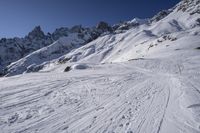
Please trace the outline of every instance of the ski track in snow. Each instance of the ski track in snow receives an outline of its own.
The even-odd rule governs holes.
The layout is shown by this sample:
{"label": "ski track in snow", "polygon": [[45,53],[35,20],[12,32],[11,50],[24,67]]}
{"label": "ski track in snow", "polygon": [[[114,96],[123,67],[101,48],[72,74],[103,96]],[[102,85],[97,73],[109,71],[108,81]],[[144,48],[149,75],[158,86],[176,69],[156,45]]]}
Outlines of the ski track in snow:
{"label": "ski track in snow", "polygon": [[[150,63],[155,63],[153,67],[147,65],[149,61],[141,60],[135,62],[140,62],[133,67],[134,60],[127,63],[106,64],[92,70],[79,70],[78,72],[60,73],[55,72],[30,74],[1,79],[0,96],[0,127],[2,133],[13,132],[18,133],[29,132],[65,132],[74,133],[78,132],[83,133],[92,132],[107,132],[148,133],[155,133],[166,132],[165,128],[171,126],[174,131],[193,133],[199,132],[198,123],[199,117],[194,120],[195,117],[188,116],[179,108],[183,108],[181,103],[185,97],[184,93],[195,93],[197,99],[200,94],[194,92],[199,92],[198,85],[195,81],[184,76],[184,74],[179,74],[180,70],[174,62],[170,62],[170,66],[175,67],[168,70],[165,61],[155,60]],[[186,109],[193,109],[197,112],[200,108],[199,103],[189,105]],[[194,88],[189,91],[188,87]],[[158,69],[156,73],[153,69]]]}
{"label": "ski track in snow", "polygon": [[[15,42],[25,43],[15,39],[1,40],[3,46],[1,50],[3,62],[3,69],[5,64],[7,67],[6,71],[0,71],[0,75],[13,76],[0,78],[0,133],[200,133],[200,65],[199,61],[200,39],[200,18],[199,14],[200,0],[184,0],[174,7],[166,11],[161,12],[151,19],[134,19],[121,24],[111,33],[108,26],[105,27],[106,32],[96,30],[96,28],[83,29],[76,26],[70,30],[63,28],[56,30],[55,34],[63,34],[67,33],[67,37],[62,37],[49,46],[48,42],[44,46],[39,40],[39,43],[34,42],[33,48],[38,51],[29,54],[22,58],[19,50],[17,50],[13,57],[13,52],[4,52],[16,50]],[[39,26],[36,30],[43,34]],[[11,48],[6,46],[12,42]],[[20,60],[13,62],[20,56]],[[40,49],[38,43],[42,45]],[[11,58],[7,59],[7,54]]]}

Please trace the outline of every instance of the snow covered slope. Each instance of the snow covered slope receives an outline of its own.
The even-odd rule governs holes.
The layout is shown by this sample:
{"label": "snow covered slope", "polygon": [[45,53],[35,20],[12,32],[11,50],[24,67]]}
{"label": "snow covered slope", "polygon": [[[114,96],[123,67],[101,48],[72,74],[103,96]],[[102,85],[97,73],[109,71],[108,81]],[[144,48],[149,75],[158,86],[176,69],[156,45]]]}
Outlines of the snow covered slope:
{"label": "snow covered slope", "polygon": [[80,37],[78,33],[71,33],[66,37],[62,37],[56,41],[52,44],[48,46],[38,50],[21,59],[14,63],[8,66],[9,75],[8,73],[7,76],[10,76],[23,73],[24,72],[36,72],[43,68],[43,64],[44,65],[49,63],[47,62],[55,59],[69,52],[73,49],[77,48],[83,45],[90,40],[92,40],[92,38],[90,34],[84,34],[83,38],[82,36]]}
{"label": "snow covered slope", "polygon": [[[108,24],[104,22],[100,22],[97,26],[98,27],[85,28],[80,25],[74,26],[71,29],[63,27],[57,29],[52,33],[53,34],[49,33],[46,35],[44,33],[41,29],[40,26],[35,27],[33,31],[32,31],[24,38],[20,38],[8,39],[4,38],[0,40],[0,76],[5,74],[7,73],[7,69],[11,67],[11,66],[16,67],[21,66],[18,64],[21,64],[23,68],[19,68],[19,72],[15,72],[13,69],[11,73],[20,74],[25,71],[29,71],[27,67],[31,67],[31,70],[34,69],[33,72],[42,67],[38,66],[35,66],[47,61],[52,60],[59,57],[73,49],[77,48],[95,39],[103,33],[106,32],[111,32],[111,28]],[[10,63],[14,63],[12,62],[16,62],[14,66]],[[8,67],[6,66],[11,65]],[[37,52],[35,51],[38,50]],[[17,61],[20,60],[22,61]]]}
{"label": "snow covered slope", "polygon": [[[176,7],[169,10],[170,13],[166,17],[164,14],[164,18],[160,16],[159,17],[160,13],[153,18],[151,23],[143,23],[125,32],[117,34],[111,34],[100,37],[94,41],[70,53],[62,58],[66,58],[71,59],[70,61],[92,62],[96,63],[103,62],[117,62],[126,61],[132,59],[145,57],[149,57],[155,54],[154,52],[160,52],[159,56],[163,56],[163,52],[173,52],[175,49],[187,47],[190,45],[188,44],[180,46],[180,42],[179,41],[183,40],[188,37],[194,38],[198,38],[200,30],[199,31],[200,23],[200,15],[198,11],[200,10],[200,6],[199,1],[195,1],[185,4],[185,1],[183,1],[176,6]],[[186,9],[183,12],[180,7],[181,7],[184,5]],[[163,18],[160,20],[157,18]]]}
{"label": "snow covered slope", "polygon": [[[72,50],[71,48],[72,44],[66,42],[72,42],[76,44],[84,43],[88,39],[78,38],[76,34],[71,34],[70,36],[58,39],[55,43],[38,50],[15,62],[10,65],[7,72],[8,76],[15,75],[17,76],[0,78],[0,124],[1,132],[22,133],[37,132],[42,133],[46,132],[55,133],[103,133],[101,132],[131,133],[200,133],[200,58],[200,0],[183,0],[173,8],[159,13],[151,19],[147,20],[134,19],[134,20],[115,25],[110,29],[103,21],[98,27],[102,34],[96,39],[82,46]],[[39,72],[17,75],[21,73],[38,71]]]}
{"label": "snow covered slope", "polygon": [[[34,72],[39,70],[43,68],[47,63],[49,61],[54,64],[60,62],[84,62],[95,63],[116,62],[127,61],[131,59],[155,56],[156,53],[167,52],[172,52],[176,49],[184,48],[189,46],[179,46],[179,42],[189,37],[193,38],[194,36],[199,37],[200,16],[199,12],[200,8],[199,0],[193,0],[191,1],[183,0],[173,8],[166,11],[162,11],[149,20],[148,19],[144,20],[138,19],[136,18],[131,21],[126,22],[110,27],[105,23],[101,22],[97,25],[96,29],[83,29],[80,27],[75,27],[71,29],[71,30],[76,32],[68,35],[66,41],[62,41],[62,43],[56,42],[50,46],[48,46],[28,55],[25,57],[15,62],[8,66],[6,72],[7,76],[10,76],[18,74],[22,74],[24,72]],[[66,33],[65,30],[68,31],[68,29],[61,29],[60,32],[62,33]],[[55,38],[59,38],[55,35],[56,31],[52,36]],[[99,38],[99,33],[103,33]],[[77,48],[77,49],[70,52],[71,50]],[[86,44],[85,46],[81,47],[84,44]],[[68,46],[62,46],[63,44]],[[98,37],[96,40],[93,39]],[[87,44],[86,43],[92,41]]]}
{"label": "snow covered slope", "polygon": [[[199,12],[200,8],[199,0],[187,1],[182,1],[173,8],[166,11],[162,11],[149,20],[134,19],[131,21],[125,22],[121,24],[115,25],[110,30],[107,25],[102,22],[99,27],[114,32],[107,33],[103,30],[105,33],[93,41],[80,48],[74,47],[72,48],[78,48],[69,53],[69,48],[60,47],[59,43],[52,44],[55,50],[54,52],[58,49],[63,49],[60,51],[66,51],[60,53],[55,56],[52,54],[52,50],[47,47],[40,50],[27,56],[20,60],[11,64],[8,68],[7,72],[7,76],[9,76],[23,73],[24,72],[32,72],[37,71],[43,68],[47,64],[57,64],[67,62],[99,63],[114,62],[118,62],[127,61],[132,59],[153,57],[156,56],[163,56],[167,53],[171,52],[172,53],[178,49],[184,49],[190,47],[189,44],[181,45],[179,44],[186,40],[194,40],[198,41],[200,29],[200,16]],[[40,59],[38,53],[45,53],[45,60]],[[80,39],[76,37],[74,38],[78,39],[75,43],[79,43]],[[69,39],[64,42],[62,43],[69,44]],[[36,61],[35,56],[37,52],[38,59]],[[42,51],[46,49],[46,53]],[[83,38],[82,38],[82,40],[88,40]],[[48,63],[43,61],[50,61]],[[86,36],[86,38],[91,38]]]}
{"label": "snow covered slope", "polygon": [[44,72],[21,75],[10,77],[0,78],[0,127],[2,133],[27,132],[46,132],[53,133],[64,132],[77,133],[109,132],[148,133],[170,133],[168,132],[178,133],[182,132],[189,133],[200,133],[200,116],[200,86],[199,82],[200,76],[200,55],[198,49],[192,48],[198,46],[200,41],[190,41],[190,48],[178,50],[173,53],[169,53],[164,57],[160,57],[145,59],[132,60],[128,62],[96,65],[90,64],[83,69],[75,69],[65,73],[63,71],[68,64],[64,64],[58,67],[51,72]]}
{"label": "snow covered slope", "polygon": [[11,37],[10,39],[2,38],[0,41],[0,75],[4,73],[5,72],[3,72],[6,66],[33,52],[34,51],[46,46],[47,46],[53,42],[52,38],[49,36],[45,35],[43,31],[41,30],[40,26],[36,26],[26,37],[22,38],[17,38],[17,37],[12,39]]}

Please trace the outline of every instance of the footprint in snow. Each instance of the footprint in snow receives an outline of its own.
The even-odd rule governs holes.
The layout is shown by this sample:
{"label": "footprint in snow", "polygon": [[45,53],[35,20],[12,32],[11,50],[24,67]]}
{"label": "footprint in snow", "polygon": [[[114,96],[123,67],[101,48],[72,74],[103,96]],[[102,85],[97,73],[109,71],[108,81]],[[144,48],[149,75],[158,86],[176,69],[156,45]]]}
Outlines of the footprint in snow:
{"label": "footprint in snow", "polygon": [[16,112],[15,114],[9,117],[8,119],[8,123],[11,124],[17,121],[19,117],[19,116]]}

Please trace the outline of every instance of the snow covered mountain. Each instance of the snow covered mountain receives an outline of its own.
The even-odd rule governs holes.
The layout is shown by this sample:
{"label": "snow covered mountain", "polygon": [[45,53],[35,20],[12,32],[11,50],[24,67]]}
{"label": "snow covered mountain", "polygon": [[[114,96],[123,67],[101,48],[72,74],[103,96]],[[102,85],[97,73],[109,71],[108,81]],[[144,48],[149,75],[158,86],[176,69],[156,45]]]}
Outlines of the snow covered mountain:
{"label": "snow covered mountain", "polygon": [[200,133],[200,73],[200,0],[183,0],[172,8],[168,10],[162,11],[150,19],[140,19],[136,18],[130,21],[110,26],[104,22],[100,22],[95,28],[83,28],[76,26],[71,29],[65,28],[57,29],[54,33],[50,34],[52,43],[26,55],[7,66],[6,75],[9,76],[0,78],[0,127],[3,133],[12,132],[61,132],[84,133],[93,132],[157,133],[178,133],[182,132],[189,133]]}
{"label": "snow covered mountain", "polygon": [[[51,45],[32,53],[8,66],[6,72],[8,76],[19,74],[26,72],[35,72],[40,70],[48,64],[53,64],[61,62],[84,62],[95,63],[116,62],[127,61],[133,59],[148,57],[152,56],[159,52],[163,54],[158,56],[163,56],[165,52],[173,52],[174,49],[180,49],[179,42],[190,37],[199,36],[199,24],[200,26],[199,5],[198,0],[188,1],[184,0],[171,9],[165,11],[161,11],[151,19],[142,20],[137,18],[130,21],[119,24],[114,25],[113,27],[109,27],[106,23],[100,22],[96,29],[102,33],[95,41],[91,35],[92,31],[81,34],[72,34],[65,38],[61,38],[55,42]],[[83,44],[86,44],[89,40],[94,40],[82,47],[79,47]],[[181,48],[189,47],[182,45]],[[70,51],[75,48],[78,48],[71,52]],[[56,37],[57,40],[60,37]]]}
{"label": "snow covered mountain", "polygon": [[5,67],[11,63],[16,61],[32,52],[41,48],[47,46],[53,42],[53,41],[50,36],[46,36],[39,26],[37,26],[24,38],[17,38],[10,39],[2,38],[0,41],[0,75],[3,74],[3,69],[5,69]]}
{"label": "snow covered mountain", "polygon": [[[120,33],[122,33],[134,27],[138,27],[138,26],[149,22],[146,20],[136,19],[136,18],[131,21],[125,22],[121,24],[117,25],[115,25],[112,27],[107,24],[107,23],[103,22],[99,22],[97,26],[93,28],[83,28],[80,26],[75,26],[70,29],[66,28],[61,28],[56,30],[52,35],[50,33],[51,38],[54,38],[51,40],[58,40],[53,43],[49,45],[31,53],[17,61],[7,66],[6,71],[3,73],[7,75],[5,76],[10,76],[18,74],[21,74],[25,72],[36,72],[42,69],[46,65],[55,60],[57,59],[62,62],[63,62],[63,60],[59,58],[68,53],[72,50],[80,47],[94,40],[100,36],[110,35]],[[66,57],[64,60],[66,61]]]}
{"label": "snow covered mountain", "polygon": [[[125,32],[117,34],[111,34],[103,36],[76,50],[64,56],[64,60],[66,58],[72,61],[91,62],[97,63],[102,62],[117,62],[126,61],[137,58],[149,57],[157,52],[163,53],[157,56],[163,56],[164,52],[173,52],[174,49],[180,48],[179,41],[188,37],[197,38],[198,40],[199,34],[199,24],[200,26],[199,18],[200,16],[198,12],[199,10],[199,5],[198,1],[189,2],[183,1],[172,9],[167,12],[170,14],[164,13],[159,13],[149,21],[152,23],[142,23],[137,25],[137,26],[130,29]],[[185,6],[185,11],[181,10],[183,6]],[[181,48],[187,47],[189,45],[183,46],[182,44]]]}
{"label": "snow covered mountain", "polygon": [[[29,66],[34,64],[37,65],[48,60],[53,59],[67,53],[68,52],[73,49],[81,46],[95,39],[104,32],[111,32],[111,28],[108,24],[104,22],[100,22],[97,26],[98,27],[89,28],[85,28],[80,25],[75,26],[69,29],[70,28],[65,28],[63,27],[55,30],[52,34],[50,33],[49,32],[46,36],[44,33],[41,29],[40,26],[35,27],[25,38],[16,38],[10,39],[2,38],[0,41],[0,75],[5,75],[6,73],[7,66],[14,62],[21,59],[24,60],[23,57],[27,58],[31,58],[32,55],[36,58],[35,55],[38,53],[39,55],[38,59],[34,59],[32,59],[32,63],[29,63]],[[24,70],[20,70],[19,74],[27,69],[22,69]],[[40,50],[38,51],[36,53],[36,50]],[[28,67],[27,64],[26,67]]]}

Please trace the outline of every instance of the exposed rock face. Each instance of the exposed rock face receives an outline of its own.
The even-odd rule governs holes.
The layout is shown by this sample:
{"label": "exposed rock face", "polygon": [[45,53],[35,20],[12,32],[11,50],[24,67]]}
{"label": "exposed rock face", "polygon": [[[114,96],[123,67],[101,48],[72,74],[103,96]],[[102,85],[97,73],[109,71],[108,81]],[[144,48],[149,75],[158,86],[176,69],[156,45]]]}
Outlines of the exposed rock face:
{"label": "exposed rock face", "polygon": [[99,30],[103,32],[110,31],[113,29],[108,25],[108,23],[102,21],[98,23],[96,27],[98,31]]}
{"label": "exposed rock face", "polygon": [[53,40],[57,40],[61,37],[68,36],[69,29],[65,27],[62,27],[57,29],[52,33],[51,37],[52,35]]}
{"label": "exposed rock face", "polygon": [[174,7],[168,10],[165,10],[161,11],[151,19],[150,20],[151,24],[153,22],[156,22],[163,19],[164,18],[174,10],[185,12],[187,12],[191,15],[196,14],[200,14],[200,0],[183,0]]}
{"label": "exposed rock face", "polygon": [[36,26],[28,35],[27,37],[31,39],[44,39],[45,37],[45,35],[43,31],[42,31],[40,26]]}
{"label": "exposed rock face", "polygon": [[182,0],[177,6],[177,11],[189,12],[191,16],[192,15],[197,13],[198,14],[200,14],[200,7],[199,3],[200,5],[200,0]]}
{"label": "exposed rock face", "polygon": [[200,26],[200,19],[199,17],[196,21],[198,26]]}
{"label": "exposed rock face", "polygon": [[156,22],[166,17],[170,12],[169,10],[165,10],[161,11],[157,14],[151,19],[150,18],[150,22]]}
{"label": "exposed rock face", "polygon": [[132,28],[137,27],[143,24],[148,24],[148,20],[147,19],[143,19],[135,18],[133,20],[129,21],[122,22],[119,24],[113,26],[113,30],[115,31],[128,30]]}
{"label": "exposed rock face", "polygon": [[80,33],[84,30],[81,25],[76,25],[74,26],[69,30],[73,33]]}

